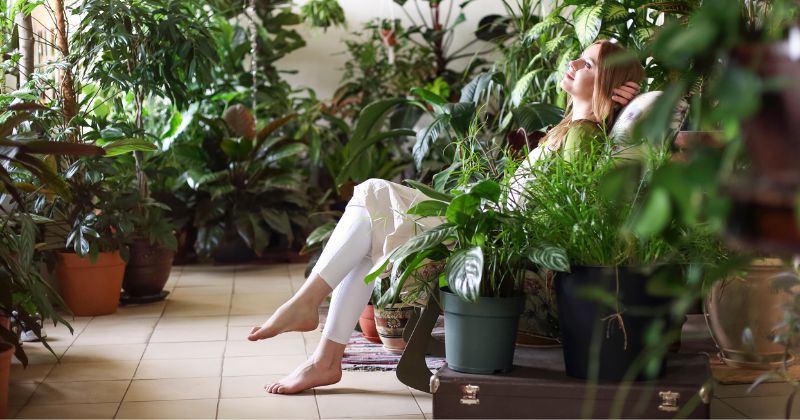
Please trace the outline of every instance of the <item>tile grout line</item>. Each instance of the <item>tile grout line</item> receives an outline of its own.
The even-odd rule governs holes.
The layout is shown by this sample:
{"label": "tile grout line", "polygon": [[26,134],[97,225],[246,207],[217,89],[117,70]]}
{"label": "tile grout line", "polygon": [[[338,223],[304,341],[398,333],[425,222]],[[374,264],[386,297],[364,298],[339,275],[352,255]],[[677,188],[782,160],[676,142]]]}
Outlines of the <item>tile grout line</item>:
{"label": "tile grout line", "polygon": [[[150,344],[150,340],[156,328],[160,322],[164,314],[166,307],[166,301],[157,320],[150,333],[145,343],[145,347],[137,362],[136,370],[135,368],[133,375],[129,381],[124,393],[117,406],[117,409],[114,414],[113,418],[117,418],[121,409],[121,406],[130,389],[138,371],[141,365],[144,355],[147,351]],[[183,273],[182,267],[175,281],[175,287],[179,281]]]}
{"label": "tile grout line", "polygon": [[239,269],[237,265],[233,270],[233,275],[231,288],[231,292],[228,305],[228,310],[226,318],[225,332],[225,338],[222,356],[220,363],[220,371],[217,404],[216,403],[215,419],[219,418],[219,413],[222,396],[221,394],[222,386],[222,381],[224,377],[224,367],[225,359],[227,354],[229,338],[230,338],[230,321],[233,300],[236,289],[236,284],[237,276]]}

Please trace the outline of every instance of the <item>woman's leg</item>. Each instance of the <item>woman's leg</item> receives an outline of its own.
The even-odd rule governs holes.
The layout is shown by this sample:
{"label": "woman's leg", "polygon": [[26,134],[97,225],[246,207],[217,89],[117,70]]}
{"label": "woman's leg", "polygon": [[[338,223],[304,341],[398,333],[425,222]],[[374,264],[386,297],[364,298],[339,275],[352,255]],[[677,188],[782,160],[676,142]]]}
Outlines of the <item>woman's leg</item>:
{"label": "woman's leg", "polygon": [[373,286],[364,283],[364,279],[372,265],[371,259],[365,257],[334,290],[328,317],[324,327],[321,340],[312,356],[289,375],[274,383],[266,385],[265,389],[271,393],[288,394],[297,393],[313,387],[337,383],[341,378],[341,364],[344,351],[359,316],[369,299]]}
{"label": "woman's leg", "polygon": [[365,208],[358,206],[348,206],[332,234],[310,276],[296,294],[285,303],[260,327],[254,327],[248,337],[249,341],[254,341],[269,338],[281,333],[291,331],[311,331],[318,327],[318,308],[322,301],[341,281],[367,258],[371,245],[371,221]]}

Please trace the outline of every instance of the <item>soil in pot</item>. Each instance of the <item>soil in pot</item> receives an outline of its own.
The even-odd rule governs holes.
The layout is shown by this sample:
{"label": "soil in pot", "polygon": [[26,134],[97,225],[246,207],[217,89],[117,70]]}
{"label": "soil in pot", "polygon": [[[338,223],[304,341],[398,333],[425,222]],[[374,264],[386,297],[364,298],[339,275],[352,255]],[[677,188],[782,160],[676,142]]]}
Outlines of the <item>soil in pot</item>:
{"label": "soil in pot", "polygon": [[123,287],[129,299],[139,299],[154,296],[162,296],[163,289],[169,277],[175,252],[167,248],[151,245],[145,240],[137,240],[130,245],[130,257],[125,272]]}
{"label": "soil in pot", "polygon": [[369,304],[363,310],[359,318],[359,326],[365,338],[371,342],[376,343],[382,343],[381,339],[378,334],[375,320],[374,305]]}
{"label": "soil in pot", "polygon": [[523,296],[502,298],[490,297],[480,297],[475,304],[464,301],[449,291],[442,290],[440,294],[444,308],[445,326],[445,351],[448,368],[461,372],[479,374],[488,374],[511,371],[513,364],[513,358],[520,315],[525,305]]}
{"label": "soil in pot", "polygon": [[11,357],[13,357],[15,350],[14,346],[3,341],[0,341],[0,418],[8,418],[8,399],[10,376]]}
{"label": "soil in pot", "polygon": [[93,264],[88,257],[80,257],[73,253],[57,253],[56,277],[60,293],[64,301],[75,316],[94,316],[115,313],[118,306],[125,268],[125,263],[120,256],[119,252],[100,253]]}
{"label": "soil in pot", "polygon": [[[603,381],[620,381],[626,376],[646,347],[645,338],[646,332],[652,323],[659,320],[669,325],[669,306],[672,299],[652,295],[647,292],[648,277],[637,271],[627,268],[575,266],[571,273],[559,273],[556,279],[556,294],[566,371],[568,376],[583,379],[590,379],[590,366],[597,363],[597,379]],[[591,288],[600,288],[612,296],[617,296],[620,304],[620,318],[615,310],[598,301],[584,297],[585,291]],[[643,366],[638,369],[637,380],[650,379],[661,376],[664,370],[665,360],[663,356],[655,362],[661,367],[653,376],[647,378]],[[594,344],[600,351],[595,354],[590,350]]]}
{"label": "soil in pot", "polygon": [[410,319],[414,313],[414,306],[398,305],[389,305],[382,309],[375,309],[374,312],[377,332],[386,350],[399,354],[403,352],[407,344],[403,337],[404,331]]}

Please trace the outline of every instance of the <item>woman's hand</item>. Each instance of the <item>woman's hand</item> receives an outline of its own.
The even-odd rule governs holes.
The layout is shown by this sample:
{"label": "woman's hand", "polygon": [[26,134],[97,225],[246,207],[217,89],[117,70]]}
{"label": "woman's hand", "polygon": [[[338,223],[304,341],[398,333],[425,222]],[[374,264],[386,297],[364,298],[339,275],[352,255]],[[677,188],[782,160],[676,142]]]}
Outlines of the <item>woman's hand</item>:
{"label": "woman's hand", "polygon": [[616,103],[622,107],[626,106],[634,97],[638,95],[640,91],[640,87],[638,83],[630,81],[628,81],[621,86],[614,89],[611,100]]}

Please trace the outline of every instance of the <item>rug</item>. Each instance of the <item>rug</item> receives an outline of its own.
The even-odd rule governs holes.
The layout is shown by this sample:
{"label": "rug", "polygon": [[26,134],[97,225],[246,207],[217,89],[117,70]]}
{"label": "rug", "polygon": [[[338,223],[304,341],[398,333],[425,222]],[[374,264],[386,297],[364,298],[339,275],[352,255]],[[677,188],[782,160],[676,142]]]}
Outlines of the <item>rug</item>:
{"label": "rug", "polygon": [[[765,370],[750,369],[730,366],[723,362],[717,353],[712,353],[708,355],[712,375],[717,382],[727,385],[736,384],[751,384],[762,375],[769,371]],[[788,371],[791,376],[796,379],[800,379],[800,364],[795,363],[789,367]],[[784,380],[777,377],[766,380],[765,382],[784,382]]]}
{"label": "rug", "polygon": [[[358,371],[392,371],[397,369],[397,365],[401,356],[385,350],[382,344],[371,342],[364,337],[362,333],[354,331],[351,336],[345,351],[342,364],[343,370]],[[436,370],[442,367],[445,362],[443,358],[426,357],[426,363],[429,369]]]}

